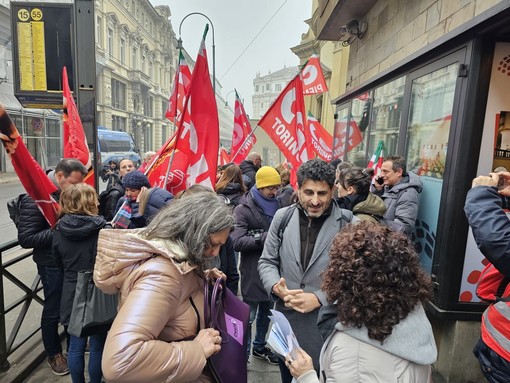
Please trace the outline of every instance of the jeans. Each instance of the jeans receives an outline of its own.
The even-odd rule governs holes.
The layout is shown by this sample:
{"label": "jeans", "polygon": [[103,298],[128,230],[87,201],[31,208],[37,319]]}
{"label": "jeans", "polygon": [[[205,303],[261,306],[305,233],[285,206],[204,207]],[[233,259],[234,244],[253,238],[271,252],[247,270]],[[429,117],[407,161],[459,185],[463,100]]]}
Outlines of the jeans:
{"label": "jeans", "polygon": [[[77,337],[70,335],[70,344],[68,358],[68,365],[73,383],[85,383],[84,371],[85,365],[84,358],[87,341],[87,337]],[[104,346],[106,340],[107,332],[105,331],[89,336],[89,350],[90,352],[88,366],[89,378],[91,383],[101,383],[102,379],[102,372],[101,363]]]}
{"label": "jeans", "polygon": [[479,361],[481,369],[483,374],[490,383],[504,383],[510,381],[510,363],[501,357],[484,343],[480,338],[473,351],[473,352]]}
{"label": "jeans", "polygon": [[[266,337],[269,327],[270,320],[268,315],[271,315],[270,310],[273,306],[273,303],[269,301],[256,302],[248,301],[244,301],[250,306],[250,311],[248,331],[247,352],[247,356],[249,357],[251,345],[251,335],[252,323],[254,322],[256,316],[256,329],[255,338],[253,342],[253,348],[257,350],[263,349],[266,345]],[[258,309],[258,316],[257,313],[257,307]]]}
{"label": "jeans", "polygon": [[62,353],[62,349],[58,329],[60,313],[61,294],[63,287],[63,272],[58,268],[54,267],[44,266],[37,264],[38,274],[40,275],[43,287],[44,297],[44,304],[41,319],[41,329],[43,344],[48,357],[52,357],[59,353]]}

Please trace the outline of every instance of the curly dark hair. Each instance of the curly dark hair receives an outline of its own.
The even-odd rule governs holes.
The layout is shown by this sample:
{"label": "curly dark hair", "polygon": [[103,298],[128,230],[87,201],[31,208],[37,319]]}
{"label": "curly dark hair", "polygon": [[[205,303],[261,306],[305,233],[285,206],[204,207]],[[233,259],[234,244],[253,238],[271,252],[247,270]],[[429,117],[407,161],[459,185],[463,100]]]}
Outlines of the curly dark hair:
{"label": "curly dark hair", "polygon": [[316,181],[324,181],[332,188],[334,184],[335,180],[335,168],[331,165],[320,159],[316,158],[306,162],[299,167],[297,171],[297,183],[300,188],[305,182],[309,180]]}
{"label": "curly dark hair", "polygon": [[368,336],[382,343],[392,332],[393,327],[408,315],[420,301],[422,303],[431,298],[431,282],[429,277],[422,269],[416,252],[412,243],[407,236],[377,223],[365,221],[355,225],[348,225],[335,237],[330,252],[330,262],[323,274],[322,290],[325,292],[330,303],[337,301],[338,309],[338,320],[342,325],[360,328],[364,326],[368,329]]}

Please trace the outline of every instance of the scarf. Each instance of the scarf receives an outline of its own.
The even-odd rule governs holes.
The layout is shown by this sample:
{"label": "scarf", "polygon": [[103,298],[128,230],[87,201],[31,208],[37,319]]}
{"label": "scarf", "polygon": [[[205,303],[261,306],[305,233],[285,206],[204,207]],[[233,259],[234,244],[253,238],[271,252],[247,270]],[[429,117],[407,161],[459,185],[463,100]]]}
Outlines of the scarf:
{"label": "scarf", "polygon": [[268,221],[271,222],[273,217],[275,213],[280,207],[279,201],[275,198],[267,198],[263,196],[255,186],[251,188],[250,192],[256,204],[261,208],[263,213]]}

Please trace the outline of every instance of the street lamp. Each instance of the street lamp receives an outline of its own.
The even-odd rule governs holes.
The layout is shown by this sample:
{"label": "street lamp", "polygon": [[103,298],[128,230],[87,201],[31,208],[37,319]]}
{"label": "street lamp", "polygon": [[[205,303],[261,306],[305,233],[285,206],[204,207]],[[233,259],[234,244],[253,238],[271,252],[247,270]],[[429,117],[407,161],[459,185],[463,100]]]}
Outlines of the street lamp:
{"label": "street lamp", "polygon": [[234,90],[232,90],[226,94],[225,99],[225,108],[228,108],[229,107],[228,102],[228,97],[231,93],[236,92],[235,88]]}
{"label": "street lamp", "polygon": [[181,28],[183,23],[185,19],[192,15],[200,15],[204,17],[210,22],[212,30],[212,49],[213,71],[213,90],[215,95],[216,93],[215,89],[216,85],[215,66],[215,41],[214,26],[212,22],[209,17],[202,13],[198,12],[192,12],[184,17],[181,21],[179,27],[179,37],[177,43],[177,47],[178,49],[182,49]]}

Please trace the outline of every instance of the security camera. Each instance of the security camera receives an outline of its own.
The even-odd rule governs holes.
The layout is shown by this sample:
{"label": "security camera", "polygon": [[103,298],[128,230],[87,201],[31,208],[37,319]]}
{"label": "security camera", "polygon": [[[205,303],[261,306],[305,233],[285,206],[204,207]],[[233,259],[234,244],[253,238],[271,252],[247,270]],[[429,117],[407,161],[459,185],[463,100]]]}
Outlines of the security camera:
{"label": "security camera", "polygon": [[342,34],[346,34],[348,33],[348,29],[347,26],[343,25],[345,26],[340,27],[340,33]]}
{"label": "security camera", "polygon": [[350,34],[358,34],[359,32],[359,24],[358,20],[354,19],[353,19],[345,26],[347,30]]}

